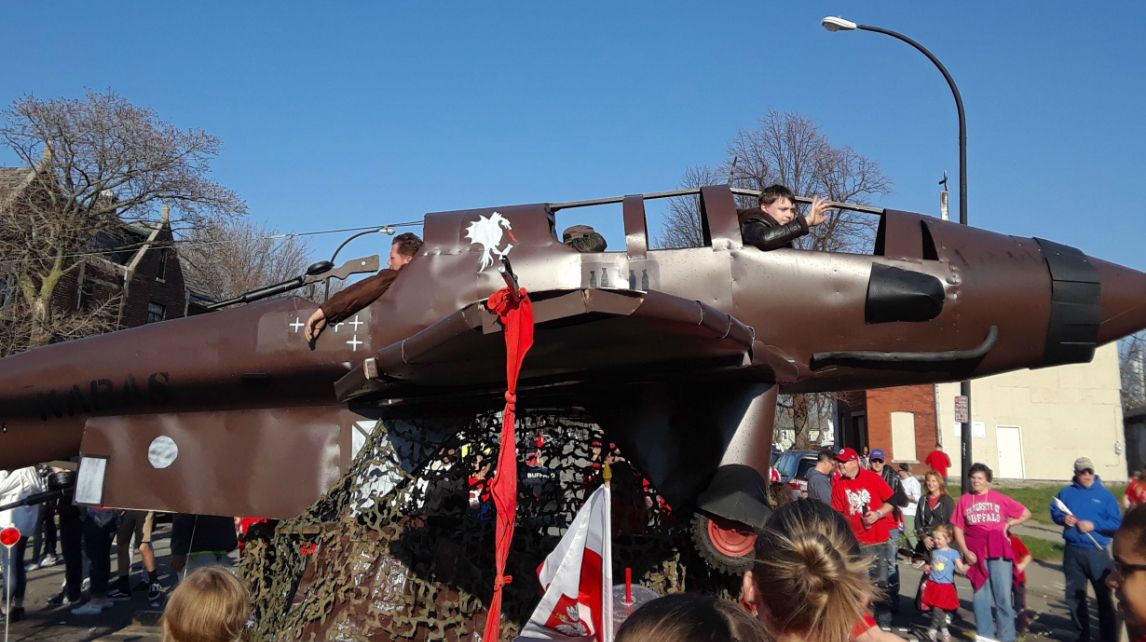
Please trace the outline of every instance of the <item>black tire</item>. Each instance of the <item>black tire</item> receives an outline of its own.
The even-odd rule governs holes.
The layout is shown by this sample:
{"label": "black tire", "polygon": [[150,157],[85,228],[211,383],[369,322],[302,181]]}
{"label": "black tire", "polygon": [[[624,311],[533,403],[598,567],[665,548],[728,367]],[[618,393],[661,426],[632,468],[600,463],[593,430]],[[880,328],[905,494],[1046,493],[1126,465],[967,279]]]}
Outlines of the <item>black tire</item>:
{"label": "black tire", "polygon": [[[713,568],[721,572],[733,575],[740,575],[751,569],[753,556],[751,548],[743,555],[739,556],[731,555],[722,550],[712,539],[710,533],[710,526],[713,521],[712,517],[701,512],[693,513],[690,525],[690,533],[695,547],[703,559]],[[730,526],[734,523],[716,518],[725,524]]]}

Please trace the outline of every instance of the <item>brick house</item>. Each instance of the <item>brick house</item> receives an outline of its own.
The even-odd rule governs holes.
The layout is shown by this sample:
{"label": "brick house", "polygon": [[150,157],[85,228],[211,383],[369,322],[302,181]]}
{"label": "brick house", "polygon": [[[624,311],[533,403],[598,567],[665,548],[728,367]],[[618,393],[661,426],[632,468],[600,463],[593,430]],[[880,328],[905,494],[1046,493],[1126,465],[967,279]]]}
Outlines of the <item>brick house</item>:
{"label": "brick house", "polygon": [[[188,290],[174,244],[173,234],[165,212],[162,223],[124,223],[96,235],[70,270],[62,277],[53,294],[53,309],[64,312],[88,310],[102,302],[118,297],[115,313],[115,328],[120,329],[184,316],[200,311],[195,302],[201,300]],[[12,205],[18,192],[31,188],[36,169],[0,168],[0,207]],[[14,275],[0,275],[0,312],[18,296]]]}
{"label": "brick house", "polygon": [[859,450],[864,446],[888,450],[890,458],[897,462],[920,462],[933,450],[938,440],[938,427],[936,413],[936,386],[929,384],[848,392],[838,400],[838,419],[841,429],[840,439],[842,444]]}

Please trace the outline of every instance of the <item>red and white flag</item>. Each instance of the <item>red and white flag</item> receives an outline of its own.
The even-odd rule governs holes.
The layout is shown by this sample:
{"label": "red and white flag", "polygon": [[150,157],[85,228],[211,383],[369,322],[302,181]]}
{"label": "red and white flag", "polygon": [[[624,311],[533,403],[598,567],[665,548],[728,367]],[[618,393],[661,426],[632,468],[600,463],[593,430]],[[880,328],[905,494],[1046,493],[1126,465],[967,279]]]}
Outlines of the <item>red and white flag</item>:
{"label": "red and white flag", "polygon": [[546,592],[516,641],[521,642],[542,640],[610,642],[613,638],[612,611],[612,580],[610,494],[607,483],[596,490],[581,508],[562,539],[538,570],[540,582]]}

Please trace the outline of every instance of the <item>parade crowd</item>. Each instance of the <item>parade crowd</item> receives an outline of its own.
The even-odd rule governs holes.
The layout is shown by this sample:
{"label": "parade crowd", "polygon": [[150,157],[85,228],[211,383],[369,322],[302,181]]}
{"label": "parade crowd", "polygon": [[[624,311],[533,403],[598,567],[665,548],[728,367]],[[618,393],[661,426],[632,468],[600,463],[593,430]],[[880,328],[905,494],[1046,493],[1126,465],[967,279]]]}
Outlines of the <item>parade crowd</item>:
{"label": "parade crowd", "polygon": [[[941,449],[929,455],[921,483],[906,464],[892,466],[881,449],[861,453],[847,448],[818,452],[816,466],[808,471],[806,493],[775,483],[770,494],[778,506],[758,536],[752,568],[743,577],[740,605],[692,593],[669,595],[643,605],[626,620],[617,634],[617,642],[714,640],[766,640],[826,642],[895,640],[890,628],[899,610],[899,559],[925,571],[913,607],[929,613],[928,639],[949,641],[951,616],[958,610],[961,577],[969,584],[978,636],[1010,642],[1026,629],[1025,570],[1033,557],[1013,528],[1032,517],[1026,506],[993,488],[992,469],[978,462],[970,467],[971,492],[953,498],[945,485],[950,461]],[[225,568],[252,520],[186,515],[172,517],[172,569],[185,577],[169,598],[159,581],[151,541],[153,513],[75,506],[70,499],[56,498],[0,511],[0,527],[17,526],[22,534],[2,568],[13,589],[7,615],[17,621],[25,615],[26,570],[62,563],[66,566],[64,586],[51,603],[72,606],[75,616],[99,615],[114,600],[130,598],[133,592],[146,592],[153,603],[166,602],[165,633],[169,640],[239,640],[251,611],[245,588]],[[1062,528],[1066,603],[1075,640],[1119,640],[1119,614],[1131,642],[1146,642],[1146,469],[1128,487],[1123,507],[1104,486],[1090,458],[1080,457],[1074,461],[1072,482],[1058,493],[1047,517]],[[0,506],[43,493],[58,470],[30,468],[0,472]],[[525,485],[551,477],[534,450],[521,474]],[[131,556],[138,551],[147,579],[133,587],[129,581]],[[1098,622],[1092,624],[1088,609],[1087,585],[1096,595]],[[469,481],[472,495],[481,495],[480,473]],[[622,466],[618,457],[605,458],[599,441],[593,442],[593,453]],[[117,577],[110,576],[113,546],[117,553]]]}
{"label": "parade crowd", "polygon": [[[655,608],[642,607],[622,626],[618,642],[709,640],[770,640],[815,642],[900,639],[887,631],[898,608],[898,558],[901,552],[925,573],[916,597],[916,608],[930,612],[929,640],[951,640],[948,624],[959,605],[956,573],[965,575],[971,587],[976,633],[982,638],[1011,642],[1026,628],[1025,571],[1032,554],[1011,529],[1032,517],[1028,508],[994,488],[991,468],[978,462],[970,467],[971,491],[956,499],[949,495],[945,482],[950,460],[940,449],[927,459],[930,468],[921,485],[905,463],[892,470],[882,449],[861,455],[851,448],[820,452],[815,469],[809,471],[806,497],[795,498],[785,490],[771,494],[781,504],[765,526],[756,545],[754,567],[744,576],[742,599],[756,617],[754,621],[702,597],[666,596]],[[1092,460],[1082,456],[1074,461],[1072,482],[1055,497],[1049,517],[1063,529],[1065,594],[1074,640],[1120,640],[1112,592],[1116,594],[1129,641],[1146,639],[1146,468],[1128,486],[1124,509],[1097,476]],[[1098,625],[1092,628],[1087,605],[1088,583],[1097,597]],[[689,634],[702,622],[723,632],[715,637]]]}

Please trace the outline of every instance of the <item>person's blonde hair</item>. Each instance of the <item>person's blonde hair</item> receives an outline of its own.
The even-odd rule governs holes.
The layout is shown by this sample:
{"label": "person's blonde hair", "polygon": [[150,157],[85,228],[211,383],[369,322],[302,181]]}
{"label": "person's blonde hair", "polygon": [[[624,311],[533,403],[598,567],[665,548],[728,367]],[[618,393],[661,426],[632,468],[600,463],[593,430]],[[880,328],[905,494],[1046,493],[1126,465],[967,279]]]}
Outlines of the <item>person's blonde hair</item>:
{"label": "person's blonde hair", "polygon": [[655,599],[639,607],[622,625],[615,636],[615,642],[694,642],[700,640],[707,642],[772,642],[771,638],[760,623],[756,620],[741,606],[709,595],[690,593],[675,593]]}
{"label": "person's blonde hair", "polygon": [[871,558],[864,555],[846,520],[832,508],[816,500],[802,499],[779,507],[768,520],[757,540],[752,579],[759,607],[768,610],[768,622],[776,635],[794,634],[813,642],[848,642],[853,627],[866,614],[869,604],[876,598],[876,589],[867,576]]}
{"label": "person's blonde hair", "polygon": [[170,596],[163,614],[163,642],[231,642],[242,639],[250,613],[250,600],[246,588],[232,573],[221,567],[206,567],[193,572],[184,579]]}
{"label": "person's blonde hair", "polygon": [[935,525],[932,530],[932,535],[941,532],[947,537],[949,543],[955,543],[954,527],[950,524],[946,523]]}
{"label": "person's blonde hair", "polygon": [[947,495],[949,494],[945,480],[937,471],[929,471],[925,474],[924,481],[924,489],[926,489],[926,480],[933,477],[937,480],[939,490],[941,495]]}

